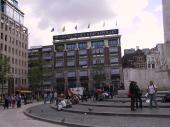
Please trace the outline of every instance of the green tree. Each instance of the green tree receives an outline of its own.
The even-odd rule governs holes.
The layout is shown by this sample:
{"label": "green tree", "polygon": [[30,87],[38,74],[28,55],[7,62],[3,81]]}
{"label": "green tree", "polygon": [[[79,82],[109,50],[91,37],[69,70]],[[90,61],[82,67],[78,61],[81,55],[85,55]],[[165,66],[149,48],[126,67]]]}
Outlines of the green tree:
{"label": "green tree", "polygon": [[37,61],[32,61],[30,64],[29,62],[30,66],[28,73],[28,77],[29,83],[31,87],[31,88],[34,93],[40,91],[41,87],[42,87],[43,77],[43,70],[42,65],[43,67],[42,62],[43,61],[41,61],[35,60]]}
{"label": "green tree", "polygon": [[104,70],[104,66],[100,64],[96,65],[95,64],[92,68],[92,71],[93,79],[95,82],[96,87],[98,87],[102,85],[102,84],[105,80],[106,79]]}
{"label": "green tree", "polygon": [[0,77],[1,91],[2,96],[4,93],[4,85],[7,81],[9,77],[10,71],[9,59],[5,57],[1,56],[0,59]]}

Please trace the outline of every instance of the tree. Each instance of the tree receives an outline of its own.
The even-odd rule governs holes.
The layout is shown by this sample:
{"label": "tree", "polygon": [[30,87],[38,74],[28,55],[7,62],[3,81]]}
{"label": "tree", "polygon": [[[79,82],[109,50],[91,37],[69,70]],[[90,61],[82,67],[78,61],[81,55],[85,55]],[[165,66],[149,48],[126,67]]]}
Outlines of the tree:
{"label": "tree", "polygon": [[92,71],[93,79],[95,82],[96,87],[100,87],[101,85],[104,81],[106,79],[104,70],[104,66],[101,64],[97,64],[99,65],[95,65],[92,67]]}
{"label": "tree", "polygon": [[30,84],[31,88],[34,93],[39,91],[39,88],[41,88],[43,80],[43,75],[42,62],[37,60],[35,61],[30,62],[32,63],[28,63],[30,64],[30,68],[28,72],[28,76],[29,84]]}
{"label": "tree", "polygon": [[0,77],[1,91],[2,96],[4,93],[4,85],[7,81],[9,77],[10,71],[9,59],[5,57],[1,56],[0,59]]}

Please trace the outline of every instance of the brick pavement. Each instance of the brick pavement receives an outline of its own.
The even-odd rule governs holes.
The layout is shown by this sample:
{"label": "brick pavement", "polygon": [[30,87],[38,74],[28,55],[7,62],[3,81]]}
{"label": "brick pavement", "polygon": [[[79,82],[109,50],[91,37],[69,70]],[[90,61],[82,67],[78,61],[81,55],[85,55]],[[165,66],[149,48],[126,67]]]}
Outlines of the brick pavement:
{"label": "brick pavement", "polygon": [[[41,105],[30,108],[27,111],[31,110],[31,114],[36,116],[49,119],[53,121],[62,121],[63,118],[65,121],[65,123],[69,123],[81,125],[84,125],[92,127],[133,127],[168,127],[170,124],[169,118],[148,117],[144,117],[118,116],[109,116],[95,115],[91,115],[84,113],[79,114],[67,112],[59,111],[52,109],[49,105],[45,104],[47,105]],[[155,109],[149,112],[152,113],[153,113],[158,111],[159,113],[162,112],[161,109],[155,110]],[[126,109],[122,110],[122,107],[119,112],[126,112],[123,110],[128,110]],[[77,107],[80,111],[82,107]],[[73,106],[73,109],[76,108],[77,104],[76,106]],[[101,110],[106,110],[107,108],[103,109]],[[167,110],[169,110],[168,108]]]}
{"label": "brick pavement", "polygon": [[24,115],[23,112],[25,109],[36,105],[41,103],[34,103],[36,104],[31,104],[24,106],[20,107],[22,108],[16,109],[18,108],[13,109],[3,110],[2,106],[1,108],[0,106],[0,127],[65,127],[63,126],[53,124],[40,121],[36,120],[33,119]]}

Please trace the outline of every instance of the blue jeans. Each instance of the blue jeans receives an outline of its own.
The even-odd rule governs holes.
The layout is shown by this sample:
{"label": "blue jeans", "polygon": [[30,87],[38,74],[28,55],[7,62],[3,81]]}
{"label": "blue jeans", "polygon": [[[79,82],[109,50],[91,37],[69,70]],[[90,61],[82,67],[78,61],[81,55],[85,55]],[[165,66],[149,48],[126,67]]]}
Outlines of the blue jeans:
{"label": "blue jeans", "polygon": [[156,109],[157,108],[158,108],[156,97],[156,93],[152,93],[154,94],[149,94],[150,102],[150,108],[152,108],[153,107],[152,102],[154,101]]}

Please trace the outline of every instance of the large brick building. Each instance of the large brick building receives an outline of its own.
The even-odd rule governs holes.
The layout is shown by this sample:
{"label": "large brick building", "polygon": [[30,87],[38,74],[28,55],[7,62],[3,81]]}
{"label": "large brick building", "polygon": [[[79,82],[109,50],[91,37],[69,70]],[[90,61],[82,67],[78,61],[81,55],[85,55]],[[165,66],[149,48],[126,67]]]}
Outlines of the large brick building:
{"label": "large brick building", "polygon": [[[3,90],[4,93],[14,93],[15,89],[23,86],[27,86],[27,72],[28,68],[27,65],[28,57],[27,59],[28,37],[28,31],[26,27],[24,26],[23,25],[24,18],[24,14],[18,7],[18,2],[15,0],[0,0],[0,54],[5,57],[9,59],[10,65],[10,81],[4,85]],[[0,85],[0,89],[2,88]],[[1,92],[2,90],[0,90],[0,94]]]}
{"label": "large brick building", "polygon": [[115,29],[111,30],[99,31],[80,33],[61,35],[57,35],[53,37],[53,43],[55,51],[54,50],[55,55],[54,56],[55,60],[54,65],[56,84],[57,88],[63,91],[65,87],[70,87],[81,86],[85,87],[89,89],[93,89],[95,82],[93,79],[94,74],[93,67],[98,65],[102,65],[102,72],[103,70],[105,77],[105,81],[104,79],[103,83],[111,83],[113,84],[115,88],[119,88],[120,85],[122,81],[122,71],[121,52],[121,48],[120,37],[121,37],[118,32],[118,29]]}

